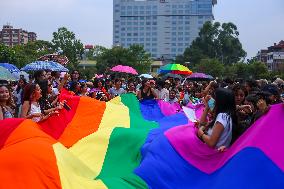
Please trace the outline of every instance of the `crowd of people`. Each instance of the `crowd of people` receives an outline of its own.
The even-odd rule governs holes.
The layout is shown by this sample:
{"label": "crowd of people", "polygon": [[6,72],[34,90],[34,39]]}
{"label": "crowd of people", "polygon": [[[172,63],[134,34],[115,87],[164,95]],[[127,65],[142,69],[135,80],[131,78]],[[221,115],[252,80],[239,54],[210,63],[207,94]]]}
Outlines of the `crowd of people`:
{"label": "crowd of people", "polygon": [[269,111],[271,105],[284,102],[284,81],[279,78],[277,78],[270,82],[266,80],[244,80],[240,79],[236,80],[226,79],[223,80],[217,79],[213,81],[201,81],[181,80],[177,78],[170,77],[164,80],[158,78],[148,79],[136,77],[121,77],[119,78],[104,74],[89,81],[80,79],[80,74],[78,70],[74,70],[70,74],[66,73],[63,77],[60,72],[52,72],[42,70],[34,73],[34,75],[29,77],[29,82],[23,76],[16,82],[0,81],[0,120],[11,118],[24,118],[31,119],[36,122],[42,121],[51,116],[56,116],[61,109],[65,107],[65,102],[60,102],[59,97],[60,91],[64,88],[74,95],[81,96],[87,96],[102,101],[108,101],[115,97],[125,93],[133,93],[140,101],[155,99],[161,100],[181,106],[186,106],[189,104],[204,104],[205,106],[202,116],[196,123],[198,130],[197,134],[200,139],[210,147],[217,148],[222,150],[228,147],[258,119]]}

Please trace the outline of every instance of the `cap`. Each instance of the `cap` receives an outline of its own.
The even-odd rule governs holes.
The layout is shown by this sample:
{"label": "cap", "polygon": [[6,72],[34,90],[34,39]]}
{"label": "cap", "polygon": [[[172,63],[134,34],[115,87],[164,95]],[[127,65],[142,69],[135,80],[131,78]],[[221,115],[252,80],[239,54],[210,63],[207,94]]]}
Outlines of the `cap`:
{"label": "cap", "polygon": [[268,92],[273,95],[279,95],[279,91],[277,87],[275,85],[269,84],[270,85],[265,85],[262,90],[266,92]]}

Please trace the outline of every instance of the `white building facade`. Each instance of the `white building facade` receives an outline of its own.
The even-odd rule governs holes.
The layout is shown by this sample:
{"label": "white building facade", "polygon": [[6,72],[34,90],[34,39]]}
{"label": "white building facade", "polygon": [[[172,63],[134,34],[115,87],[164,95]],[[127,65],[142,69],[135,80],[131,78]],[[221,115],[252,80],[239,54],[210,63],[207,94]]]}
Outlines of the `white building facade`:
{"label": "white building facade", "polygon": [[280,52],[269,52],[267,55],[267,62],[268,70],[271,71],[282,71],[283,73],[284,69],[284,51]]}
{"label": "white building facade", "polygon": [[211,21],[214,19],[213,12],[213,6],[217,4],[217,0],[139,0],[114,0],[113,13],[114,17],[113,22],[113,45],[116,46],[120,45],[126,48],[133,44],[143,45],[145,50],[151,53],[152,58],[159,59],[174,59],[178,55],[183,54],[185,48],[189,47],[192,42],[198,35],[201,28],[206,21]]}

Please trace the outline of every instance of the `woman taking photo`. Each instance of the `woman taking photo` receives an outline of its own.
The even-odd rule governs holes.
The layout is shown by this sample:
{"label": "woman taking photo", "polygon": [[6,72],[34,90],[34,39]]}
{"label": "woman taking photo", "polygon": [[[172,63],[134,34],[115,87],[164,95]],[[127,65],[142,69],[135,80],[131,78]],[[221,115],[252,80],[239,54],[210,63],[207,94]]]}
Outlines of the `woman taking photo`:
{"label": "woman taking photo", "polygon": [[9,91],[8,87],[4,85],[0,85],[0,120],[2,120],[8,118],[13,118],[15,113],[14,110],[15,106],[14,106],[10,91]]}
{"label": "woman taking photo", "polygon": [[[222,147],[228,148],[232,141],[233,135],[233,131],[235,131],[235,127],[237,124],[237,120],[235,112],[236,108],[234,95],[232,91],[227,89],[219,88],[215,91],[214,98],[210,96],[206,96],[204,101],[205,109],[201,117],[199,125],[199,129],[197,134],[200,139],[210,147],[218,149]],[[212,114],[212,120],[208,125],[206,122],[207,116],[210,110]]]}
{"label": "woman taking photo", "polygon": [[149,100],[157,98],[157,94],[155,92],[153,88],[151,88],[150,81],[148,80],[143,80],[142,82],[142,86],[138,92],[138,96],[137,94],[139,100]]}

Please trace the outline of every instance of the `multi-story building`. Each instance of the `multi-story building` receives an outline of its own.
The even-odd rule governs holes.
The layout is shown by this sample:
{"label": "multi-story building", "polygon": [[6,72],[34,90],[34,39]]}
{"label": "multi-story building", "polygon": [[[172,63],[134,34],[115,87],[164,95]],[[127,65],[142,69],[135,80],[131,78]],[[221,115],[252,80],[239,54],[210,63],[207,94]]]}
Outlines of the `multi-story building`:
{"label": "multi-story building", "polygon": [[273,46],[269,47],[268,46],[267,61],[268,68],[272,71],[284,71],[284,41],[280,41],[279,44],[276,44],[276,42]]}
{"label": "multi-story building", "polygon": [[256,59],[261,62],[266,63],[267,63],[267,56],[268,50],[260,50],[257,54]]}
{"label": "multi-story building", "polygon": [[28,32],[28,41],[36,41],[37,40],[37,36],[35,32]]}
{"label": "multi-story building", "polygon": [[268,70],[273,71],[284,71],[284,42],[283,40],[279,42],[279,44],[274,43],[274,45],[267,48],[269,49],[259,51],[257,55],[257,59],[262,62],[266,64],[268,68]]}
{"label": "multi-story building", "polygon": [[113,45],[118,46],[128,47],[133,44],[138,44],[143,46],[146,51],[150,52],[152,57],[156,59],[173,59],[178,55],[184,52],[185,48],[189,47],[192,42],[198,35],[201,28],[206,21],[212,21],[214,18],[212,10],[214,5],[217,4],[217,0],[114,0],[113,38]]}
{"label": "multi-story building", "polygon": [[35,41],[37,37],[36,33],[27,31],[22,29],[14,29],[13,26],[7,24],[3,26],[2,31],[0,31],[0,43],[2,43],[6,45],[11,47],[17,45],[26,44],[30,41]]}

